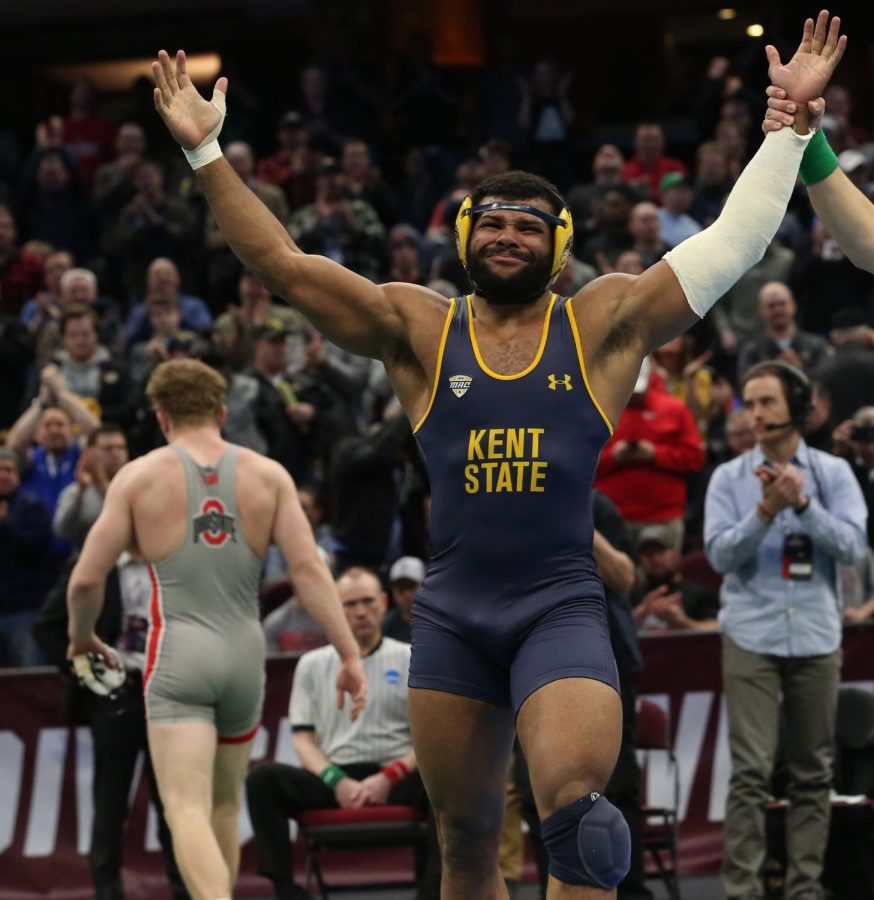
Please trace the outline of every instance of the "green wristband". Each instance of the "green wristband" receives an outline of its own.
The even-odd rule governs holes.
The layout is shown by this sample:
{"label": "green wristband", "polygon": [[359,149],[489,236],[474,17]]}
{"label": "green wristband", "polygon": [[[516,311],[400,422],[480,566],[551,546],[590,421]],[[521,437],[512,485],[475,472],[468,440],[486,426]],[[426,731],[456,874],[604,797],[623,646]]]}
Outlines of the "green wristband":
{"label": "green wristband", "polygon": [[810,140],[802,158],[800,169],[800,175],[804,185],[813,185],[827,178],[839,165],[839,160],[828,143],[823,130],[819,128]]}
{"label": "green wristband", "polygon": [[334,764],[329,764],[320,774],[320,778],[326,786],[332,789],[341,781],[348,777],[347,773],[338,766]]}

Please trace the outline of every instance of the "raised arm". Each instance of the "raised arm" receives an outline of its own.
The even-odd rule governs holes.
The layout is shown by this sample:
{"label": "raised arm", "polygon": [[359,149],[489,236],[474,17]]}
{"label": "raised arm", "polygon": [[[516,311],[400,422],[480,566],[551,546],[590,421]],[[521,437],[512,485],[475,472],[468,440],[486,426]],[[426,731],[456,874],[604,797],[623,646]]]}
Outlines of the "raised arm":
{"label": "raised arm", "polygon": [[222,155],[217,140],[225,114],[227,78],[218,79],[210,102],[200,96],[187,74],[184,51],[178,51],[175,63],[163,49],[151,67],[157,84],[154,94],[156,108],[196,171],[199,184],[227,242],[239,260],[275,294],[285,297],[333,342],[352,352],[382,359],[392,347],[406,343],[407,327],[401,312],[402,296],[411,289],[397,285],[379,286],[324,257],[301,253],[284,227],[250,189],[245,186]]}
{"label": "raised arm", "polygon": [[767,47],[770,77],[797,99],[799,105],[795,115],[795,130],[768,135],[734,186],[721,215],[710,227],[681,243],[654,266],[638,278],[614,283],[614,330],[636,335],[636,350],[646,353],[689,328],[750,268],[761,259],[782,220],[795,183],[801,157],[809,141],[807,101],[821,95],[843,53],[847,38],[839,35],[840,19],[822,11],[815,22],[807,20],[803,40],[793,58],[783,66],[775,48]]}

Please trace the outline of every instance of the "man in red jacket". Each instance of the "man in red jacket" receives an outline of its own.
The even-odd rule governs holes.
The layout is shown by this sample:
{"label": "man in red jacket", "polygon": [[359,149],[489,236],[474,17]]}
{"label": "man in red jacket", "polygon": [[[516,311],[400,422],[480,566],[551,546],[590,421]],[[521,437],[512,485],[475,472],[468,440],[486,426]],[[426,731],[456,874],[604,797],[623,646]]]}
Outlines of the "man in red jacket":
{"label": "man in red jacket", "polygon": [[645,525],[660,524],[671,547],[681,548],[688,475],[701,469],[705,460],[705,454],[694,418],[684,403],[666,393],[660,378],[650,372],[650,363],[645,359],[630,401],[620,419],[612,437],[602,452],[594,486],[607,495],[616,505],[636,539],[638,533]]}

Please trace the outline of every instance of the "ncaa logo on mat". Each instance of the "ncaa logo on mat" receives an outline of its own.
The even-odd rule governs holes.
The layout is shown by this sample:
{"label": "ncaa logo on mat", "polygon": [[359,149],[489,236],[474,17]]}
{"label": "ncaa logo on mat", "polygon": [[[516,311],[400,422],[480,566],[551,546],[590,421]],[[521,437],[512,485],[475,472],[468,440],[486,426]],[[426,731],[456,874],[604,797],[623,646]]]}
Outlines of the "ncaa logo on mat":
{"label": "ncaa logo on mat", "polygon": [[223,546],[229,539],[236,541],[234,517],[227,514],[221,501],[216,498],[207,498],[202,504],[200,513],[194,517],[193,522],[194,543],[198,542],[201,536],[206,544],[211,547],[216,548]]}
{"label": "ncaa logo on mat", "polygon": [[456,375],[454,376],[450,376],[449,381],[450,387],[453,393],[459,398],[463,396],[471,386],[472,380],[472,376],[466,375]]}

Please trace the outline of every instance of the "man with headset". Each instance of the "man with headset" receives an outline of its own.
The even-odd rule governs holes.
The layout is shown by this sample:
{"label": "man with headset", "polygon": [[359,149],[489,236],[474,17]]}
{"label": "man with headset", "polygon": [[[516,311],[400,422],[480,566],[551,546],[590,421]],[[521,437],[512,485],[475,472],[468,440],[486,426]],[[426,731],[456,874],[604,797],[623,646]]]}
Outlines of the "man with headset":
{"label": "man with headset", "polygon": [[855,564],[865,553],[867,512],[864,499],[847,461],[807,446],[800,435],[811,406],[811,385],[802,371],[784,362],[767,360],[752,367],[743,378],[743,405],[753,413],[757,445],[716,469],[707,490],[704,528],[705,548],[712,567],[725,575],[721,591],[722,664],[732,766],[724,830],[723,884],[728,898],[760,898],[759,871],[765,856],[765,810],[780,730],[788,776],[786,897],[795,900],[821,898],[820,879],[829,826],[836,707],[841,661],[842,612],[836,566]]}
{"label": "man with headset", "polygon": [[[432,491],[432,558],[413,609],[409,704],[411,728],[418,764],[438,820],[443,855],[443,900],[507,898],[496,860],[514,731],[527,758],[550,865],[550,898],[609,898],[629,867],[629,830],[617,809],[602,796],[619,750],[622,716],[603,593],[592,551],[591,485],[597,458],[632,391],[645,355],[693,325],[764,252],[782,220],[809,133],[803,109],[794,129],[769,136],[742,174],[716,223],[684,242],[640,276],[613,274],[593,281],[571,298],[560,298],[549,288],[569,256],[573,231],[566,203],[542,177],[510,172],[487,179],[462,203],[456,222],[458,250],[476,292],[450,301],[421,286],[399,283],[376,285],[326,258],[302,253],[287,232],[242,185],[222,154],[217,140],[224,114],[227,79],[219,78],[210,103],[199,95],[186,72],[185,55],[162,52],[153,64],[156,108],[189,160],[225,239],[247,268],[300,311],[332,342],[352,352],[381,359],[427,460]],[[844,50],[839,21],[822,12],[788,65],[772,60],[771,77],[800,100],[820,96]]]}

